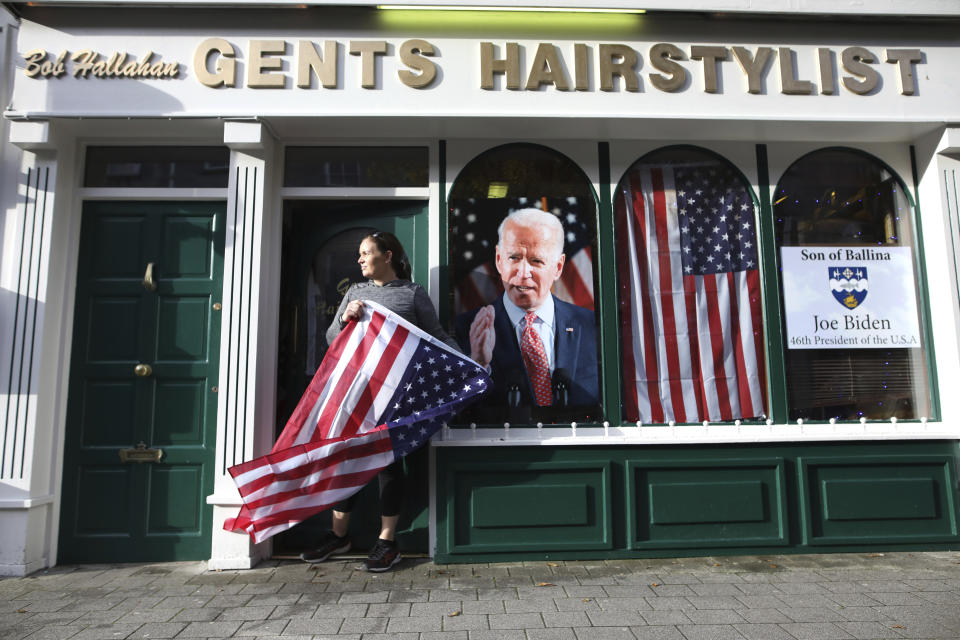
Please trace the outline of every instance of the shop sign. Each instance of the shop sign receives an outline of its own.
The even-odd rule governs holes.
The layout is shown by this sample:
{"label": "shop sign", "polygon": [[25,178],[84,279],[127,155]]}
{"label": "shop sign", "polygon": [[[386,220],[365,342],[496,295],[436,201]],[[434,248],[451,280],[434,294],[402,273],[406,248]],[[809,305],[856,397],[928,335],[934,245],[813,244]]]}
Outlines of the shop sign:
{"label": "shop sign", "polygon": [[68,73],[77,78],[177,78],[180,74],[180,63],[163,61],[149,50],[138,59],[133,58],[126,53],[114,52],[107,57],[92,49],[85,49],[72,53],[66,50],[54,55],[43,49],[35,49],[25,54],[24,75],[33,78],[58,78]]}
{"label": "shop sign", "polygon": [[[729,66],[741,72],[745,93],[765,95],[773,67],[778,67],[779,93],[786,95],[834,95],[842,87],[855,95],[875,95],[884,90],[881,69],[895,70],[900,94],[910,96],[918,94],[917,65],[927,62],[922,49],[888,48],[880,53],[857,45],[841,48],[820,47],[813,50],[815,75],[805,78],[798,60],[801,52],[790,47],[705,45],[680,46],[662,41],[640,49],[624,43],[573,43],[571,47],[545,42],[529,44],[484,41],[475,43],[478,48],[476,67],[479,88],[486,91],[540,91],[548,87],[563,92],[604,91],[644,92],[647,84],[658,92],[677,93],[698,83],[704,93],[721,93],[722,68]],[[441,68],[437,46],[423,39],[409,39],[397,44],[385,40],[335,41],[253,39],[239,43],[216,37],[204,40],[195,47],[192,63],[193,76],[204,86],[212,88],[248,87],[255,89],[337,89],[351,84],[366,89],[383,89],[377,77],[393,71],[404,86],[419,90],[441,84],[444,71],[451,74],[464,73],[464,68]],[[69,75],[80,78],[183,78],[180,62],[162,60],[149,50],[138,59],[123,51],[105,55],[91,49],[56,53],[37,48],[24,55],[26,77],[51,79]],[[359,78],[344,78],[343,51],[360,59]]]}
{"label": "shop sign", "polygon": [[[705,93],[719,93],[719,68],[722,63],[735,60],[745,79],[747,93],[765,94],[765,82],[775,59],[779,61],[780,93],[791,95],[835,94],[839,84],[856,95],[876,94],[881,85],[881,73],[874,67],[882,58],[864,47],[846,47],[838,52],[826,47],[817,48],[819,92],[814,81],[800,77],[796,60],[797,52],[789,47],[759,47],[754,51],[742,46],[689,46],[689,53],[672,43],[656,43],[649,47],[646,57],[654,71],[648,74],[649,83],[661,92],[679,92],[690,86],[695,71],[680,63],[685,60],[701,67],[701,84]],[[601,91],[615,91],[619,85],[629,92],[641,91],[643,54],[625,43],[573,44],[573,56],[551,42],[539,42],[528,68],[521,62],[532,58],[520,43],[479,42],[479,88],[537,91],[549,86],[559,91],[589,91],[598,85]],[[285,55],[294,50],[294,60],[289,66],[298,88],[315,87],[314,76],[324,88],[340,88],[338,56],[343,44],[336,41],[324,41],[322,54],[314,41],[300,40],[295,44],[281,40],[251,40],[248,44],[247,86],[254,88],[289,88],[289,79],[283,72]],[[349,41],[347,51],[361,59],[361,88],[375,89],[379,59],[390,57],[388,52],[395,48],[401,64],[396,73],[403,84],[416,89],[430,87],[439,76],[434,45],[423,39],[412,39],[394,47],[386,41]],[[211,38],[200,44],[194,54],[194,70],[201,83],[210,87],[238,87],[242,81],[238,76],[236,60],[244,52],[223,38]],[[883,61],[897,66],[900,93],[907,96],[917,93],[915,67],[926,59],[920,49],[885,49]],[[844,75],[838,80],[834,60],[839,58]]]}
{"label": "shop sign", "polygon": [[921,347],[912,252],[909,247],[869,247],[806,246],[781,248],[783,289],[788,349],[917,348]]}

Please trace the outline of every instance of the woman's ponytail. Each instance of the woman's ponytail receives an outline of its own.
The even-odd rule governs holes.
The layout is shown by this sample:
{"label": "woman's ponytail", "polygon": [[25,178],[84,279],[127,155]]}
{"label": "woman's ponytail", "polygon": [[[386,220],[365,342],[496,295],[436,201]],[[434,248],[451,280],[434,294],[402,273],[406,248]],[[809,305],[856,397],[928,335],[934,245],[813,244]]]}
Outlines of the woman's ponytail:
{"label": "woman's ponytail", "polygon": [[394,257],[392,263],[398,279],[411,280],[412,270],[408,257],[403,252],[399,259],[395,258],[396,254],[394,253]]}

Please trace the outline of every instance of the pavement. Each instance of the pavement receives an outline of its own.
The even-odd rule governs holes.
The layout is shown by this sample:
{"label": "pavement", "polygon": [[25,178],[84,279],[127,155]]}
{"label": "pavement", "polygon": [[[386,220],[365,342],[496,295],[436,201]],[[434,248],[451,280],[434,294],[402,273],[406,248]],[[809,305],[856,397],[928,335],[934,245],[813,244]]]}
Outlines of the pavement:
{"label": "pavement", "polygon": [[185,638],[216,638],[398,640],[788,640],[960,638],[960,551],[794,555],[436,565],[426,558],[404,559],[391,573],[371,574],[358,569],[359,556],[312,566],[293,560],[275,560],[246,571],[208,571],[201,562],[60,566],[22,578],[0,578],[0,636],[3,640]]}

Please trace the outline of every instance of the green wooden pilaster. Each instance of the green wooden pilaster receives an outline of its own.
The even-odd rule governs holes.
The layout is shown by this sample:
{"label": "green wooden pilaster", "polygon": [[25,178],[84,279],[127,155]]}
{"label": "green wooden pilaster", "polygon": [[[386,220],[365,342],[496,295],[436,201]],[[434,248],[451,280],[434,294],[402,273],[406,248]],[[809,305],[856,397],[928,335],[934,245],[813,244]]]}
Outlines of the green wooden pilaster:
{"label": "green wooden pilaster", "polygon": [[760,238],[759,245],[763,295],[765,303],[766,354],[768,378],[768,405],[770,409],[770,417],[777,423],[786,423],[788,414],[786,379],[780,293],[776,251],[776,240],[771,201],[769,174],[766,144],[756,144],[760,214],[759,223]]}
{"label": "green wooden pilaster", "polygon": [[621,400],[622,391],[618,312],[618,284],[616,274],[614,224],[611,193],[609,142],[599,142],[598,147],[599,193],[598,238],[598,256],[596,262],[599,271],[598,280],[600,294],[597,298],[600,316],[602,399],[605,419],[617,425],[622,421]]}

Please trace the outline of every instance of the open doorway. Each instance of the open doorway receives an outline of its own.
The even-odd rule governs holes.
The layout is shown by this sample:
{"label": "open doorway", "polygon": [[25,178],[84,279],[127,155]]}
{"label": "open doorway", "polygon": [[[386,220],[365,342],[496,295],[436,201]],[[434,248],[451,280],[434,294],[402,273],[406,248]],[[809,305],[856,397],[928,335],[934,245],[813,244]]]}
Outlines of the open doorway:
{"label": "open doorway", "polygon": [[[425,286],[427,275],[427,203],[419,201],[324,200],[289,200],[284,205],[279,328],[276,433],[278,437],[328,349],[325,336],[344,294],[351,284],[362,279],[357,261],[359,244],[364,237],[376,230],[392,232],[401,241],[413,265],[413,279]],[[406,481],[406,498],[396,538],[405,553],[428,552],[428,469],[426,448],[405,457]],[[378,490],[375,481],[362,491],[351,519],[351,537],[354,548],[359,551],[372,547],[380,531]],[[331,514],[327,510],[274,537],[274,556],[289,556],[314,547],[324,531],[330,528]]]}

